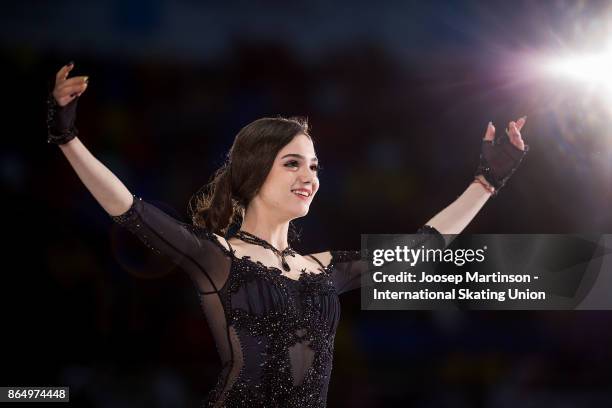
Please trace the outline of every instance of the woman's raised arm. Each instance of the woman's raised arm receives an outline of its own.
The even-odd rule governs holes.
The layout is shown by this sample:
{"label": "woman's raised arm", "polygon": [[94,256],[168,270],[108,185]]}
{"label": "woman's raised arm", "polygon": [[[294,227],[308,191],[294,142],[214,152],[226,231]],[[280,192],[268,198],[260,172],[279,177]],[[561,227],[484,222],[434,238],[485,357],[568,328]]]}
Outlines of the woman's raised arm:
{"label": "woman's raised arm", "polygon": [[86,91],[88,83],[88,76],[76,76],[68,79],[68,75],[75,65],[71,63],[63,67],[57,72],[53,91],[49,96],[49,110],[47,119],[49,134],[48,142],[58,144],[61,150],[83,183],[100,205],[112,216],[124,214],[131,206],[133,201],[133,196],[123,183],[103,164],[93,156],[80,140],[75,125],[76,105],[79,97]]}
{"label": "woman's raised arm", "polygon": [[97,201],[107,212],[114,221],[134,234],[147,246],[156,253],[167,257],[187,272],[194,282],[199,292],[205,294],[216,293],[226,280],[229,273],[230,252],[221,241],[219,236],[202,228],[182,222],[142,199],[133,195],[126,187],[111,171],[92,155],[79,139],[75,123],[76,104],[79,97],[87,88],[86,77],[66,78],[73,65],[69,64],[58,71],[53,92],[49,94],[48,131],[48,143],[57,143],[80,179]]}
{"label": "woman's raised arm", "polygon": [[523,159],[528,149],[523,140],[520,132],[526,121],[526,116],[515,121],[510,121],[507,132],[507,138],[495,138],[495,129],[492,123],[489,123],[483,141],[481,156],[481,162],[477,171],[475,181],[451,204],[428,221],[426,225],[433,227],[442,234],[451,235],[459,234],[472,220],[491,196],[503,187]]}
{"label": "woman's raised arm", "polygon": [[126,212],[132,204],[133,199],[133,195],[127,188],[107,167],[94,157],[78,138],[75,138],[64,145],[60,145],[60,149],[68,160],[80,179],[97,201],[109,215],[114,216],[120,215]]}

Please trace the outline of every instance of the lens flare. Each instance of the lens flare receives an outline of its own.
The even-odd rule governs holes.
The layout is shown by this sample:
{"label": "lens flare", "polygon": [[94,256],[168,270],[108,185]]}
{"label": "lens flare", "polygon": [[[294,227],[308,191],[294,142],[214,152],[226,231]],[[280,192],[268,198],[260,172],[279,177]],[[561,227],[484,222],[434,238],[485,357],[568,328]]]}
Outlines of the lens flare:
{"label": "lens flare", "polygon": [[612,89],[612,50],[609,46],[606,51],[598,54],[586,54],[570,55],[563,57],[553,59],[544,64],[545,71],[551,74],[576,80],[588,82],[602,86],[608,89]]}

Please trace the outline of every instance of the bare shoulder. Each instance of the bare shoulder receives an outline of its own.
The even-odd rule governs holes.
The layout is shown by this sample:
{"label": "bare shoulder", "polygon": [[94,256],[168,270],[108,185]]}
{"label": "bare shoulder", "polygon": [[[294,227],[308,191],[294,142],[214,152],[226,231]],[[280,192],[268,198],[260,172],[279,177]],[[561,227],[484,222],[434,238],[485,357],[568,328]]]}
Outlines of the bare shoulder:
{"label": "bare shoulder", "polygon": [[230,249],[227,240],[223,237],[215,233],[213,233],[213,234],[217,240],[225,249],[229,251]]}
{"label": "bare shoulder", "polygon": [[305,255],[303,256],[309,257],[313,257],[320,261],[323,265],[328,266],[331,261],[332,257],[331,252],[329,251],[324,251],[326,252],[322,252]]}

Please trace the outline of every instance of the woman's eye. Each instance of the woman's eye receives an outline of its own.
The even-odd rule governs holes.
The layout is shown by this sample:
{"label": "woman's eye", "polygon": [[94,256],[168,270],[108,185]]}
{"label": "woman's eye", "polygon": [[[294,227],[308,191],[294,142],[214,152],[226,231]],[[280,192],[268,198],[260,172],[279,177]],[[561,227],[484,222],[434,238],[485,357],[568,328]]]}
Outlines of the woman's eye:
{"label": "woman's eye", "polygon": [[[299,167],[299,162],[295,161],[292,161],[285,163],[285,166],[288,167],[295,168]],[[314,164],[310,166],[311,171],[320,172],[322,169],[321,165],[317,164]]]}

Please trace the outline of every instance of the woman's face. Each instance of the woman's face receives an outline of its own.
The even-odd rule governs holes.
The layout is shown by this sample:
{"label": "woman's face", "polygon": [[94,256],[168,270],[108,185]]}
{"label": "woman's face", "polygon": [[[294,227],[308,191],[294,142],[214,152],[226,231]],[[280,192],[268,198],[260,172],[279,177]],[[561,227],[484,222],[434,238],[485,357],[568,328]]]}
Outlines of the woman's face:
{"label": "woman's face", "polygon": [[294,137],[292,141],[279,151],[265,181],[256,196],[267,209],[274,211],[276,215],[289,220],[304,216],[308,213],[309,207],[319,187],[318,172],[318,163],[312,141],[305,135],[301,133]]}

